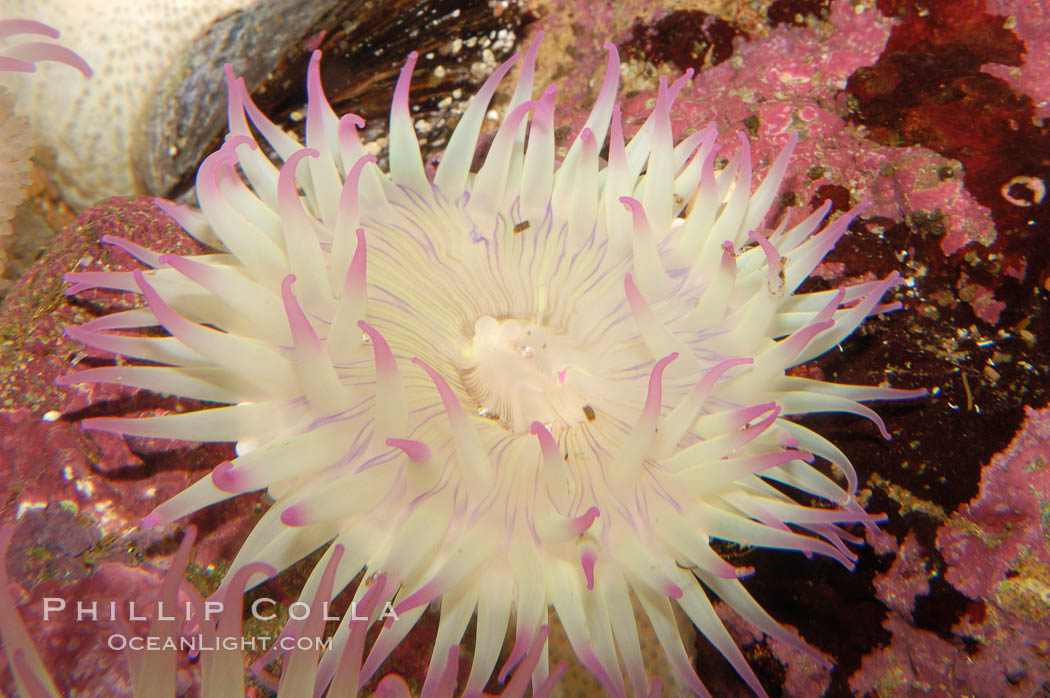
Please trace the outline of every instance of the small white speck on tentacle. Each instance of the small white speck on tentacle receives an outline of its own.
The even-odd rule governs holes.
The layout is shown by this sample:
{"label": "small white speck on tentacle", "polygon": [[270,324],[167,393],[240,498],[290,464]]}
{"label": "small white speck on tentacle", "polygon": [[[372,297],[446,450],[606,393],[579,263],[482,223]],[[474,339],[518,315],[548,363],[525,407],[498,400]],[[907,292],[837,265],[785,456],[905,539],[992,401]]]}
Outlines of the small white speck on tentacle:
{"label": "small white speck on tentacle", "polygon": [[357,242],[353,257],[346,271],[340,300],[336,306],[334,315],[327,334],[326,347],[333,361],[337,363],[346,363],[355,356],[360,346],[360,330],[358,324],[364,319],[368,305],[366,276],[367,258],[367,248],[364,230],[360,227],[356,231]]}
{"label": "small white speck on tentacle", "polygon": [[[760,436],[775,423],[780,414],[780,408],[774,403],[767,403],[738,411],[744,413],[748,421],[758,417],[762,417],[757,423],[693,443],[679,451],[662,463],[666,470],[673,473],[705,462],[718,461],[727,453],[732,453]],[[703,425],[694,428],[694,433],[702,433]],[[716,413],[713,417],[721,419],[725,415]]]}
{"label": "small white speck on tentacle", "polygon": [[746,357],[740,357],[725,360],[708,369],[694,387],[668,415],[662,420],[653,444],[653,452],[662,458],[673,456],[682,440],[689,431],[699,415],[707,397],[718,381],[729,371],[737,366],[753,364],[753,359]]}

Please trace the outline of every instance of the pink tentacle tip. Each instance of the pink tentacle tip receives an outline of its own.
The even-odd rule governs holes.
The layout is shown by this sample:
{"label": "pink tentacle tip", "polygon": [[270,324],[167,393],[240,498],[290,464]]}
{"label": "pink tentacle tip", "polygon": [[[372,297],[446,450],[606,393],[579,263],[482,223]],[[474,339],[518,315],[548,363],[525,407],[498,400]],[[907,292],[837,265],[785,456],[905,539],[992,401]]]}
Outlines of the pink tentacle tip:
{"label": "pink tentacle tip", "polygon": [[892,271],[883,282],[890,288],[902,285],[906,283],[906,281],[900,273],[896,271]]}
{"label": "pink tentacle tip", "polygon": [[373,346],[375,357],[377,372],[387,376],[395,374],[397,371],[395,360],[387,342],[380,333],[362,320],[357,322],[357,326],[369,336]]}
{"label": "pink tentacle tip", "polygon": [[449,385],[439,373],[420,358],[416,357],[410,361],[415,365],[425,371],[435,385],[443,404],[444,408],[449,419],[456,423],[465,418],[465,415],[462,406]]}
{"label": "pink tentacle tip", "polygon": [[531,434],[537,436],[543,455],[553,458],[559,458],[559,454],[557,445],[553,437],[545,425],[538,421],[533,421],[531,425]]}
{"label": "pink tentacle tip", "polygon": [[892,434],[888,430],[883,420],[876,413],[872,420],[875,424],[884,440],[889,441],[893,440]]}
{"label": "pink tentacle tip", "polygon": [[741,424],[746,424],[758,417],[770,411],[776,410],[779,415],[780,406],[775,402],[767,402],[740,409],[737,413],[737,417]]}
{"label": "pink tentacle tip", "polygon": [[412,51],[407,57],[400,72],[395,88],[392,109],[408,111],[408,102],[409,82],[416,65],[418,57],[418,52]]}
{"label": "pink tentacle tip", "polygon": [[[320,154],[316,149],[307,147],[301,149],[290,155],[281,168],[279,178],[279,187],[284,184],[283,189],[288,190],[289,186],[294,189],[294,174],[300,161],[307,157],[314,158],[319,158]],[[286,170],[289,174],[285,174]]]}
{"label": "pink tentacle tip", "polygon": [[155,511],[149,514],[140,521],[140,528],[147,529],[154,528],[162,525],[161,516]]}
{"label": "pink tentacle tip", "polygon": [[[421,606],[428,604],[435,598],[440,595],[440,590],[434,592],[438,585],[434,579],[426,583],[395,606],[394,611],[395,616],[400,616],[409,611]],[[389,616],[387,620],[393,620]]]}
{"label": "pink tentacle tip", "polygon": [[576,536],[581,535],[591,527],[600,514],[599,509],[595,506],[593,506],[582,515],[573,520],[573,528]]}
{"label": "pink tentacle tip", "polygon": [[649,223],[643,205],[637,199],[627,196],[621,196],[619,200],[631,213],[634,227],[636,233],[648,231]]}
{"label": "pink tentacle tip", "polygon": [[581,564],[586,580],[586,589],[593,592],[595,583],[594,572],[597,559],[597,552],[593,547],[589,546],[581,552],[580,559]]}
{"label": "pink tentacle tip", "polygon": [[431,454],[429,446],[422,442],[414,440],[404,439],[388,438],[385,443],[390,447],[400,449],[411,461],[419,463],[427,461]]}
{"label": "pink tentacle tip", "polygon": [[[872,199],[868,198],[862,200],[846,213],[852,218],[857,217],[873,204]],[[895,275],[899,276],[898,272],[893,272],[891,276]]]}
{"label": "pink tentacle tip", "polygon": [[143,272],[137,269],[132,271],[132,277],[139,289],[148,297],[151,292],[155,294],[155,292],[146,280]]}
{"label": "pink tentacle tip", "polygon": [[505,661],[497,676],[498,683],[505,684],[507,677],[517,664],[527,654],[529,641],[526,638],[528,632],[519,627],[516,633],[514,644],[510,654]]}
{"label": "pink tentacle tip", "polygon": [[676,584],[668,580],[663,587],[663,592],[668,598],[677,600],[683,597],[683,590]]}
{"label": "pink tentacle tip", "polygon": [[376,698],[406,698],[412,695],[406,682],[399,676],[395,674],[387,674],[377,685],[375,694]]}
{"label": "pink tentacle tip", "polygon": [[886,313],[894,312],[903,308],[903,303],[899,301],[893,301],[893,302],[877,305],[869,314],[869,316],[873,316]]}
{"label": "pink tentacle tip", "polygon": [[654,366],[651,373],[649,382],[647,399],[643,408],[643,415],[649,418],[655,418],[658,414],[661,407],[662,399],[662,380],[664,371],[668,364],[677,359],[679,355],[677,352],[673,352],[658,361]]}
{"label": "pink tentacle tip", "polygon": [[754,229],[748,233],[749,238],[755,241],[762,249],[767,258],[767,262],[770,266],[779,267],[780,261],[780,257],[779,253],[769,240],[769,239],[756,231]]}
{"label": "pink tentacle tip", "polygon": [[625,291],[628,299],[632,306],[642,299],[634,281],[633,280],[633,274],[627,273],[624,278]]}
{"label": "pink tentacle tip", "polygon": [[[339,118],[338,128],[340,133],[342,133],[344,129],[355,128],[362,128],[365,124],[365,120],[357,114],[346,114]],[[375,156],[367,155],[362,158],[372,158],[368,161],[375,162]]]}
{"label": "pink tentacle tip", "polygon": [[229,493],[238,493],[241,491],[237,484],[241,481],[232,462],[230,461],[224,461],[214,468],[211,474],[212,482],[219,490]]}
{"label": "pink tentacle tip", "polygon": [[280,517],[283,524],[290,527],[301,527],[309,524],[308,509],[301,503],[290,506],[282,511]]}
{"label": "pink tentacle tip", "polygon": [[23,18],[11,18],[9,19],[0,19],[0,38],[5,38],[9,36],[20,34],[34,34],[46,36],[53,39],[60,38],[60,32],[55,28],[47,24],[36,20]]}
{"label": "pink tentacle tip", "polygon": [[236,149],[242,145],[247,145],[253,150],[258,150],[258,145],[250,136],[243,134],[229,135],[220,150],[227,150],[232,151],[233,156],[236,157]]}
{"label": "pink tentacle tip", "polygon": [[882,513],[878,514],[872,513],[866,518],[872,523],[877,524],[881,524],[886,523],[890,520],[888,514]]}

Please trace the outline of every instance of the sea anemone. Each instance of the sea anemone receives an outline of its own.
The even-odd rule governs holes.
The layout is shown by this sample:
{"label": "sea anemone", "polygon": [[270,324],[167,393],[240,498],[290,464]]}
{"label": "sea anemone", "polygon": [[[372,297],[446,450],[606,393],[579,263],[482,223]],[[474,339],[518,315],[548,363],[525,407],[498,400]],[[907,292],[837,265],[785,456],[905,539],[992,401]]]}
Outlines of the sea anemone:
{"label": "sea anemone", "polygon": [[[577,657],[613,696],[650,692],[633,609],[643,610],[680,681],[707,696],[683,646],[673,608],[677,604],[758,695],[765,692],[713,609],[712,592],[767,635],[801,645],[754,601],[739,579],[752,570],[733,567],[712,548],[713,539],[820,554],[853,566],[851,524],[875,525],[854,498],[858,477],[840,449],[789,417],[816,412],[848,412],[869,418],[887,438],[885,425],[862,401],[913,397],[919,392],[827,383],[784,373],[842,342],[866,317],[895,307],[879,303],[899,275],[828,291],[795,293],[860,212],[858,207],[822,227],[830,202],[793,226],[764,227],[796,141],[793,133],[754,192],[748,141],[743,138],[727,166],[715,170],[716,132],[707,127],[675,142],[669,110],[692,72],[670,84],[662,77],[654,110],[627,143],[616,101],[620,59],[611,44],[604,81],[588,119],[560,162],[555,159],[554,85],[532,100],[537,40],[526,51],[506,114],[476,172],[472,167],[491,100],[518,55],[496,69],[467,107],[433,172],[422,161],[409,106],[409,81],[418,57],[410,55],[394,88],[387,173],[358,139],[359,117],[334,115],[323,94],[316,52],[307,74],[306,147],[268,120],[252,102],[244,83],[227,68],[229,136],[201,165],[195,185],[200,212],[162,200],[156,203],[215,254],[180,256],[150,251],[122,238],[104,238],[151,269],[69,273],[70,294],[99,287],[140,294],[144,306],[94,319],[67,333],[87,345],[135,360],[66,376],[63,384],[113,383],[221,404],[185,413],[137,418],[86,418],[83,427],[125,435],[236,443],[237,456],[154,510],[142,525],[161,526],[238,494],[266,489],[274,502],[247,538],[217,595],[253,562],[283,570],[318,547],[329,545],[302,592],[311,599],[335,550],[344,551],[332,583],[337,593],[363,572],[355,599],[381,584],[377,597],[395,608],[371,646],[358,680],[367,681],[433,602],[440,604],[440,620],[423,692],[439,685],[472,617],[477,638],[464,691],[482,690],[494,672],[509,625],[516,629],[499,681],[524,657],[553,608]],[[321,691],[331,678],[350,633],[345,617],[317,671]],[[535,687],[549,676],[546,655],[532,672]]]}
{"label": "sea anemone", "polygon": [[[0,275],[5,269],[8,241],[4,239],[12,232],[10,222],[16,208],[25,197],[24,187],[31,171],[29,159],[32,154],[28,121],[23,117],[15,114],[14,99],[4,88],[0,87]],[[8,44],[9,37],[25,34],[41,35],[53,39],[59,37],[59,32],[48,25],[30,19],[0,19],[0,72],[36,72],[36,62],[51,61],[63,63],[78,70],[87,78],[93,73],[84,60],[74,52],[60,45],[46,41],[31,41]],[[8,283],[0,278],[0,290]]]}

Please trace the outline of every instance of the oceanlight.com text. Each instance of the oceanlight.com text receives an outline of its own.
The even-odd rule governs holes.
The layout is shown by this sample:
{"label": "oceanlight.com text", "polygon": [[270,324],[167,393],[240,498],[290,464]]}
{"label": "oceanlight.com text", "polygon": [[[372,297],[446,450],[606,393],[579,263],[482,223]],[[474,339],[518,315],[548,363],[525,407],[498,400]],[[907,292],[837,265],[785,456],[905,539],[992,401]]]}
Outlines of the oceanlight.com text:
{"label": "oceanlight.com text", "polygon": [[[111,650],[120,651],[127,649],[134,651],[168,651],[172,650],[194,654],[201,652],[216,651],[266,651],[274,644],[275,638],[267,636],[251,637],[213,637],[207,638],[199,634],[177,637],[147,636],[143,637],[112,634],[107,637],[107,645]],[[276,645],[281,651],[304,650],[331,650],[333,638],[280,636],[276,640]]]}

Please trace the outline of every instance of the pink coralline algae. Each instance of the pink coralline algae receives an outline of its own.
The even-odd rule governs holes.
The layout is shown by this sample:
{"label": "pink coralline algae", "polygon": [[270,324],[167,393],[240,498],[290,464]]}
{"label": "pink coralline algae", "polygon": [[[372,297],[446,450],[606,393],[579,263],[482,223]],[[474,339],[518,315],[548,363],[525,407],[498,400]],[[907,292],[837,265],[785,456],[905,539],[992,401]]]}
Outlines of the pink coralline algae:
{"label": "pink coralline algae", "polygon": [[[194,252],[178,236],[173,225],[147,199],[101,205],[85,213],[56,240],[50,252],[14,286],[2,305],[0,367],[0,458],[10,475],[0,485],[0,495],[11,508],[8,517],[21,516],[26,510],[60,502],[69,509],[90,516],[104,533],[120,536],[132,530],[157,502],[184,488],[200,464],[224,457],[229,449],[223,445],[205,447],[86,434],[77,428],[74,419],[119,410],[146,413],[162,409],[178,411],[187,407],[168,398],[152,398],[123,387],[61,388],[53,384],[72,365],[95,365],[102,353],[78,347],[61,335],[61,327],[81,321],[92,307],[120,308],[122,302],[115,294],[93,293],[78,304],[66,304],[61,273],[83,265],[104,268],[129,262],[125,253],[96,244],[101,236],[134,232],[136,241]],[[230,523],[253,509],[247,502],[229,510],[208,523],[198,522],[202,530],[196,555],[205,565],[233,553],[240,543]]]}
{"label": "pink coralline algae", "polygon": [[[148,624],[128,620],[130,616],[154,609],[162,578],[157,572],[114,561],[100,563],[90,575],[76,581],[65,578],[40,582],[22,600],[20,612],[45,665],[60,687],[81,698],[132,698],[133,694],[124,653],[106,647],[110,637],[124,637],[130,627],[135,636],[148,635]],[[182,654],[177,665],[175,684],[177,695],[192,695],[195,679],[190,659]],[[14,538],[9,564],[20,560],[20,543],[26,542],[20,529]],[[85,604],[78,612],[77,600]],[[52,540],[58,532],[52,530],[50,536]],[[74,563],[75,558],[61,558]]]}
{"label": "pink coralline algae", "polygon": [[[162,567],[172,550],[159,533],[137,530],[138,521],[155,506],[157,499],[173,495],[193,480],[200,463],[223,458],[223,448],[168,445],[85,434],[69,416],[103,413],[110,409],[150,410],[179,407],[164,399],[147,401],[135,391],[122,388],[62,389],[53,383],[73,363],[92,366],[98,354],[81,351],[61,335],[61,327],[80,320],[95,304],[111,307],[120,300],[101,293],[78,305],[66,304],[61,274],[77,265],[120,266],[124,253],[97,246],[100,235],[134,232],[136,239],[175,249],[181,244],[172,224],[146,200],[105,203],[87,212],[57,239],[49,253],[11,288],[0,311],[0,459],[6,476],[0,485],[3,521],[17,520],[7,569],[31,634],[60,687],[78,696],[130,696],[122,654],[106,650],[100,628],[68,622],[39,623],[42,597],[131,600],[157,587],[156,567]],[[238,523],[252,519],[253,502],[244,502],[198,521],[201,532],[195,552],[200,567],[231,558],[248,532]],[[178,680],[183,688],[192,687],[193,676],[183,673]],[[9,680],[0,676],[0,692],[11,695]]]}
{"label": "pink coralline algae", "polygon": [[[842,90],[852,72],[876,62],[890,33],[893,23],[875,9],[843,0],[831,3],[827,22],[812,27],[778,26],[761,39],[736,39],[734,57],[700,71],[686,88],[672,115],[677,127],[713,122],[723,131],[727,157],[735,146],[729,134],[745,125],[754,139],[768,149],[767,163],[789,131],[802,129],[796,157],[803,164],[786,184],[804,202],[810,201],[820,187],[829,183],[847,183],[856,199],[871,199],[868,217],[898,220],[914,211],[942,211],[951,234],[953,251],[972,241],[990,242],[996,236],[990,215],[967,193],[959,176],[944,176],[952,169],[950,161],[923,147],[884,147],[868,139],[865,128],[845,128],[844,117],[850,110]],[[643,88],[625,106],[625,120],[643,116],[656,90]],[[599,64],[602,55],[586,47],[586,38],[578,39],[571,55],[583,65]],[[567,87],[582,103],[591,86],[570,83]],[[603,18],[600,8],[595,8],[598,26],[592,31],[601,32],[615,18]],[[633,41],[633,33],[625,30],[624,41]],[[588,69],[583,66],[577,74],[588,75]],[[849,41],[831,38],[849,36]]]}
{"label": "pink coralline algae", "polygon": [[1015,67],[993,64],[983,66],[982,71],[1005,80],[1018,92],[1031,96],[1039,115],[1044,118],[1050,117],[1050,7],[1045,4],[1028,0],[989,0],[989,11],[1007,17],[1012,28],[1025,43],[1026,53],[1023,65]]}
{"label": "pink coralline algae", "polygon": [[[935,236],[937,256],[930,259],[894,239],[892,253],[921,276],[928,269],[944,263],[943,256],[969,252],[980,256],[998,237],[991,209],[974,197],[967,185],[967,173],[955,155],[939,153],[926,144],[876,139],[867,125],[850,123],[857,105],[844,89],[855,74],[877,64],[895,27],[892,15],[870,6],[840,0],[829,4],[826,21],[800,26],[780,24],[763,36],[735,37],[733,57],[698,71],[671,113],[676,130],[711,122],[720,128],[726,158],[736,149],[731,133],[744,127],[759,146],[759,161],[769,163],[790,131],[801,134],[795,158],[799,165],[785,181],[785,205],[823,202],[828,187],[845,187],[846,201],[836,201],[836,210],[846,210],[851,202],[867,200],[872,203],[865,216],[868,235],[880,235],[895,222],[906,221],[912,236]],[[622,17],[597,3],[586,2],[589,24],[572,23],[577,39],[566,52],[572,59],[571,75],[588,75],[599,69],[604,56],[591,45],[599,33],[618,33],[622,46],[636,46],[636,25],[622,26]],[[990,283],[953,283],[952,298],[971,307],[974,315],[992,326],[999,322],[1004,303]],[[650,66],[635,61],[627,66],[627,87],[636,79],[637,88],[623,106],[627,130],[639,125],[655,97]],[[566,103],[584,103],[595,86],[569,78],[565,87]],[[652,28],[671,15],[658,8],[662,3],[639,3],[638,16],[650,16]],[[865,251],[847,274],[876,267],[880,253]],[[670,62],[659,67],[660,72],[678,73],[683,67]],[[581,111],[570,123],[578,130],[587,115]],[[821,267],[816,273],[831,280],[837,271]],[[665,51],[648,57],[656,64]]]}
{"label": "pink coralline algae", "polygon": [[893,568],[875,583],[880,597],[892,610],[884,626],[893,633],[893,643],[866,658],[860,671],[851,678],[850,685],[857,694],[879,696],[1038,696],[1050,689],[1050,463],[1050,409],[1028,410],[1025,425],[1007,449],[993,459],[983,470],[979,496],[953,514],[937,533],[936,545],[948,567],[944,573],[947,582],[973,602],[952,627],[950,638],[916,627],[910,616],[915,599],[929,592],[928,580],[937,574],[924,561],[925,556],[914,537],[909,537],[897,555]]}

